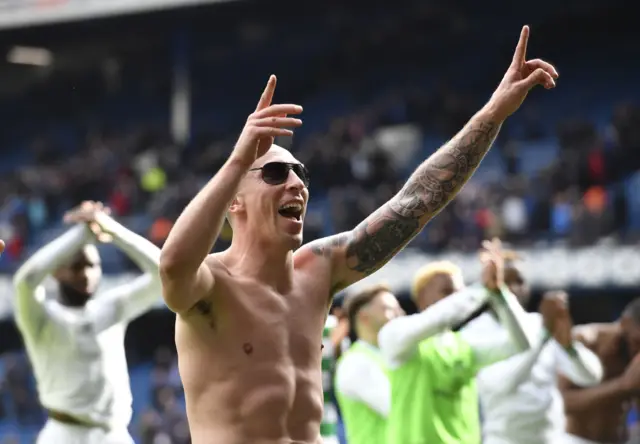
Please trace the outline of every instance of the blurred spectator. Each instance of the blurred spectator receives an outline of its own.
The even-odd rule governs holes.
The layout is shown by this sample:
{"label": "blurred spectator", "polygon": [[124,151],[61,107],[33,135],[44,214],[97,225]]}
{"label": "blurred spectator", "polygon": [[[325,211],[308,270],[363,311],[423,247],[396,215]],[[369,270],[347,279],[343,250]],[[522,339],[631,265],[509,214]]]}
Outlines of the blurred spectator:
{"label": "blurred spectator", "polygon": [[561,192],[556,194],[553,201],[551,217],[551,224],[552,234],[556,237],[563,237],[569,234],[572,227],[572,223],[574,216],[574,206],[569,202],[568,192]]}

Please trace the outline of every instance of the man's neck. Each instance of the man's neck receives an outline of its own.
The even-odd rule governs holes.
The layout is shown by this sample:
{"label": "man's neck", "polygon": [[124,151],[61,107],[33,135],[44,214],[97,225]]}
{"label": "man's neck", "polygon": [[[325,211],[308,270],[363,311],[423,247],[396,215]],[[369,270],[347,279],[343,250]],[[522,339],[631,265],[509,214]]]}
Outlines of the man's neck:
{"label": "man's neck", "polygon": [[260,282],[271,286],[282,292],[286,292],[291,288],[293,279],[293,252],[290,250],[281,246],[271,244],[267,245],[255,242],[248,243],[238,242],[232,242],[231,247],[227,251],[226,255],[230,260],[232,266],[238,270],[243,276],[253,278]]}
{"label": "man's neck", "polygon": [[59,283],[59,302],[63,305],[69,307],[76,308],[80,308],[84,307],[90,297],[86,294],[78,291],[71,287],[61,283]]}
{"label": "man's neck", "polygon": [[378,348],[378,344],[377,333],[363,332],[359,332],[358,335],[358,339],[363,342],[376,348]]}

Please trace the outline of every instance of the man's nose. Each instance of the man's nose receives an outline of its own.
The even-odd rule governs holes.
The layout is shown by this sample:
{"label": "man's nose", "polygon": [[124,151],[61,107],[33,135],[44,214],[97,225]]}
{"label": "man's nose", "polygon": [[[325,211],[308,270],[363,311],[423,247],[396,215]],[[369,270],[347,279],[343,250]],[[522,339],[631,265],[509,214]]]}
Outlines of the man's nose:
{"label": "man's nose", "polygon": [[305,186],[303,182],[293,170],[289,170],[289,174],[287,179],[286,188],[289,189],[301,190],[305,188]]}

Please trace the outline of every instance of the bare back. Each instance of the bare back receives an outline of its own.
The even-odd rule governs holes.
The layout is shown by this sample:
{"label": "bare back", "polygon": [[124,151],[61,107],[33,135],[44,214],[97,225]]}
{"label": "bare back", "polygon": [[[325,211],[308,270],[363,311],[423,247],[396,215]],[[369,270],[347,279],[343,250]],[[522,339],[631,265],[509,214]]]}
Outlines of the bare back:
{"label": "bare back", "polygon": [[[631,404],[627,401],[612,401],[608,402],[601,402],[586,409],[581,414],[567,414],[567,433],[597,442],[626,442],[628,438],[626,424],[626,420]],[[612,324],[593,324],[586,327],[590,330],[590,338],[585,343],[600,359],[604,369],[603,384],[622,375],[630,361],[625,355],[619,330],[612,328]]]}
{"label": "bare back", "polygon": [[319,428],[323,413],[323,399],[321,365],[322,333],[327,314],[330,297],[330,268],[309,254],[302,254],[294,259],[294,277],[292,289],[288,294],[279,294],[275,289],[238,275],[224,265],[224,256],[210,257],[207,262],[215,274],[216,284],[215,294],[199,302],[188,312],[177,317],[176,334],[180,372],[186,395],[187,412],[194,444],[287,444],[296,443],[313,444],[321,442]]}

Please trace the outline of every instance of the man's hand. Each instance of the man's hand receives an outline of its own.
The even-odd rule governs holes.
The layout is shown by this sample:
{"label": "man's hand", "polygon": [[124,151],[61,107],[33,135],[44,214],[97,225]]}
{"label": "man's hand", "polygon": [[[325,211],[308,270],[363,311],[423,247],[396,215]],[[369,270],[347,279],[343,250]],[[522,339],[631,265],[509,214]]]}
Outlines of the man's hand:
{"label": "man's hand", "polygon": [[540,307],[540,311],[542,315],[545,327],[558,343],[568,349],[572,344],[572,334],[573,324],[568,305],[568,296],[566,292],[562,291],[552,291],[544,294]]}
{"label": "man's hand", "polygon": [[501,241],[497,238],[495,238],[491,241],[483,241],[482,245],[482,249],[480,253],[480,259],[483,265],[482,276],[482,282],[485,287],[490,290],[495,291],[499,290],[504,283],[504,260]]}
{"label": "man's hand", "polygon": [[64,222],[68,224],[86,223],[94,234],[99,242],[104,243],[110,243],[113,239],[105,225],[105,216],[110,215],[110,209],[104,206],[101,202],[85,201],[79,206],[65,213],[64,218]]}
{"label": "man's hand", "polygon": [[0,255],[4,252],[5,248],[5,243],[4,241],[0,239]]}
{"label": "man's hand", "polygon": [[286,116],[293,114],[298,116],[303,110],[301,106],[293,104],[285,104],[271,105],[276,86],[276,77],[272,75],[260,99],[255,112],[248,117],[246,124],[230,157],[249,167],[258,158],[262,156],[270,149],[276,136],[293,136],[293,131],[286,128],[294,128],[302,125],[302,120]]}
{"label": "man's hand", "polygon": [[559,77],[556,69],[550,64],[540,59],[526,60],[527,45],[530,31],[528,26],[523,26],[519,41],[514,54],[512,62],[501,82],[489,101],[489,105],[497,120],[503,121],[518,109],[531,89],[537,85],[541,85],[548,89],[556,87],[555,80]]}

